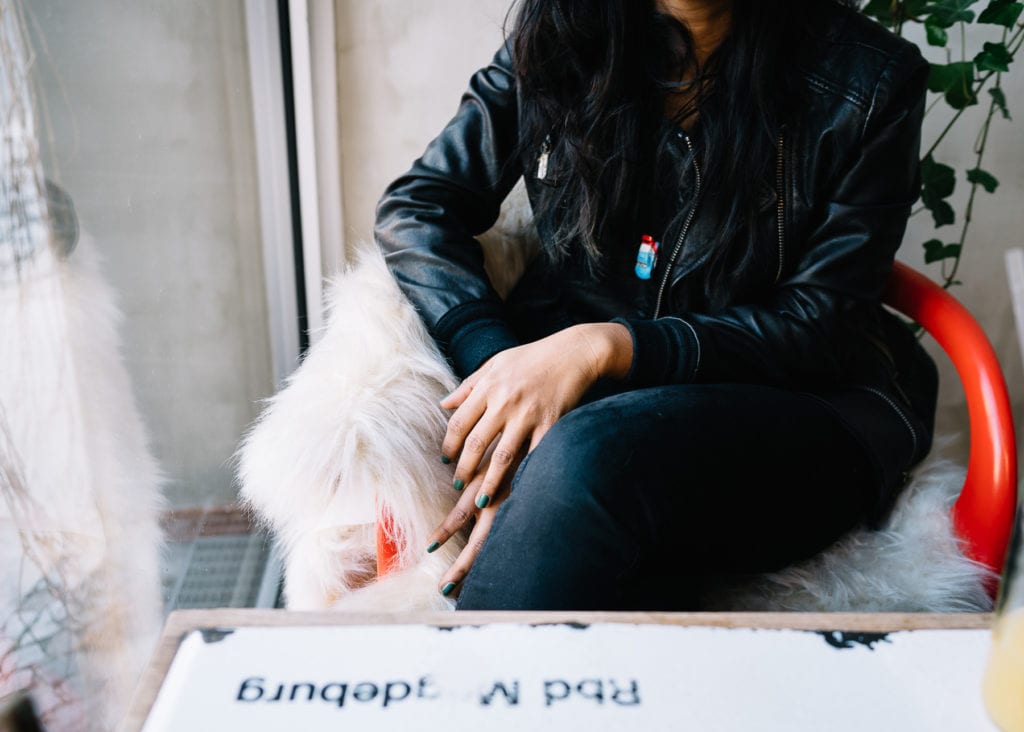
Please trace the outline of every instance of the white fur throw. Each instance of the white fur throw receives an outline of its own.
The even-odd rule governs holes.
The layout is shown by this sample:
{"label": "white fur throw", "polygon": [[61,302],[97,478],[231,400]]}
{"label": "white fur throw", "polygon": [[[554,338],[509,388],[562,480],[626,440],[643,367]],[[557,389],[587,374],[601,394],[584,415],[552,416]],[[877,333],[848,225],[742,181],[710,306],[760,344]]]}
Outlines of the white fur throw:
{"label": "white fur throw", "polygon": [[[285,593],[289,609],[423,610],[452,607],[436,590],[440,577],[464,544],[455,538],[433,555],[424,553],[428,534],[439,524],[458,496],[451,488],[452,467],[440,464],[439,450],[447,419],[437,402],[458,383],[410,304],[400,292],[375,249],[365,249],[355,266],[331,283],[327,324],[321,338],[245,438],[239,454],[242,498],[275,532],[286,556]],[[838,611],[976,611],[991,607],[984,585],[988,570],[961,555],[948,512],[963,482],[963,469],[934,456],[920,467],[882,531],[855,531],[820,556],[775,574],[721,582],[705,594],[707,609]],[[521,187],[509,198],[498,225],[483,238],[489,274],[503,295],[518,276],[536,245],[534,237],[519,234],[528,229]],[[375,504],[378,500],[390,509],[404,552],[401,558],[404,569],[366,587],[357,588],[373,570]]]}

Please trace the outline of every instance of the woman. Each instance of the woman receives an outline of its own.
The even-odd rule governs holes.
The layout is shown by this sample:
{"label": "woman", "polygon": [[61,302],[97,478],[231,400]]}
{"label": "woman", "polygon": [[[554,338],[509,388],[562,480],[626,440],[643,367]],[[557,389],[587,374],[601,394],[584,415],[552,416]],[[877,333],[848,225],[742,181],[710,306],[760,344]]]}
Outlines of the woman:
{"label": "woman", "polygon": [[[390,186],[379,204],[376,234],[393,274],[464,381],[441,405],[452,412],[440,459],[455,462],[454,489],[464,492],[426,551],[431,551],[474,520],[469,544],[438,587],[445,596],[458,591],[460,608],[557,609],[684,609],[694,607],[702,578],[710,574],[763,572],[815,554],[851,528],[883,518],[913,466],[930,448],[936,385],[935,367],[906,328],[878,302],[919,186],[917,167],[927,68],[916,48],[834,0],[522,0],[508,44],[472,80],[457,115],[408,172]],[[473,236],[492,226],[505,195],[523,175],[544,250],[503,303],[490,286]]]}

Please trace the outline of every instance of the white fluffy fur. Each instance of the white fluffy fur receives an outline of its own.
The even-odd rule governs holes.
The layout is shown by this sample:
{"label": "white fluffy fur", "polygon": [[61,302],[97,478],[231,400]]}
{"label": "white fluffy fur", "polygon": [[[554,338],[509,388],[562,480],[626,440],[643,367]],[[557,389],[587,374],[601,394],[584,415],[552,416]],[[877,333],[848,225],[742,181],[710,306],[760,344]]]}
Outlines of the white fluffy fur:
{"label": "white fluffy fur", "polygon": [[[286,552],[286,595],[289,608],[405,610],[451,607],[437,592],[437,582],[462,544],[455,540],[433,555],[424,554],[425,539],[454,503],[450,467],[441,465],[438,453],[446,419],[436,402],[457,383],[414,310],[399,291],[374,248],[362,253],[358,265],[332,283],[330,314],[323,336],[250,432],[239,453],[243,499],[274,529]],[[934,459],[922,468],[900,501],[884,531],[854,533],[821,556],[777,574],[716,587],[707,594],[709,605],[722,609],[949,611],[983,609],[990,605],[983,589],[984,569],[963,557],[952,534],[948,509],[962,482],[962,470]],[[530,233],[528,208],[521,186],[506,203],[499,224],[484,238],[487,269],[499,292],[506,293],[536,249],[535,236]],[[406,549],[402,560],[408,568],[366,588],[354,590],[355,581],[372,560],[374,500],[390,507]]]}
{"label": "white fluffy fur", "polygon": [[[64,601],[75,614],[67,639],[82,674],[80,707],[67,707],[48,721],[48,729],[111,729],[117,724],[151,650],[161,623],[159,564],[161,536],[158,524],[161,476],[147,446],[146,436],[119,348],[118,325],[121,319],[111,288],[103,280],[91,242],[84,239],[68,260],[56,258],[45,245],[16,277],[9,269],[0,286],[0,430],[5,438],[0,450],[0,488],[0,583],[0,621],[6,620],[39,578],[48,577],[65,596],[51,599],[55,606]],[[45,688],[34,692],[46,698]]]}
{"label": "white fluffy fur", "polygon": [[[407,582],[425,572],[436,577],[453,560],[462,544],[457,539],[427,558],[424,552],[429,533],[441,522],[458,496],[451,487],[451,470],[439,461],[446,416],[437,403],[458,384],[410,304],[402,297],[379,255],[365,254],[359,263],[330,287],[328,323],[320,339],[245,439],[240,455],[241,496],[274,530],[286,556],[285,593],[290,609],[323,609],[349,593],[374,559],[375,500],[386,503],[399,529],[403,563],[412,566]],[[426,607],[447,607],[434,590]]]}

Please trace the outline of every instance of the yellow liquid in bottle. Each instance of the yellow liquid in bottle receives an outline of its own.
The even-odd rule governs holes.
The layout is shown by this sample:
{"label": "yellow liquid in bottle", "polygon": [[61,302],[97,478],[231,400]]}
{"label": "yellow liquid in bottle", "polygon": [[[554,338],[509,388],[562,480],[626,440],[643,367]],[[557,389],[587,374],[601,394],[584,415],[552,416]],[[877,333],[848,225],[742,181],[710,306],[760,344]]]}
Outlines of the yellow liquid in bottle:
{"label": "yellow liquid in bottle", "polygon": [[1024,732],[1024,609],[1017,609],[999,619],[993,631],[993,642],[984,681],[984,700],[991,718],[1003,732]]}

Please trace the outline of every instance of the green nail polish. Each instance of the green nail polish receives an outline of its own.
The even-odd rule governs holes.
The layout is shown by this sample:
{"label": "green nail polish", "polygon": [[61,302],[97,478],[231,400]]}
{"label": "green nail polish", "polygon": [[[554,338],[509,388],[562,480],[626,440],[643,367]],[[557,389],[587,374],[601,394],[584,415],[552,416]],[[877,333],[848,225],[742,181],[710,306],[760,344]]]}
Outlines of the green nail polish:
{"label": "green nail polish", "polygon": [[446,455],[442,455],[441,458],[441,462],[444,464],[449,464],[452,462],[450,458]]}
{"label": "green nail polish", "polygon": [[427,553],[432,553],[437,550],[440,546],[439,542],[435,541],[430,544],[427,548]]}
{"label": "green nail polish", "polygon": [[455,479],[453,485],[454,489],[458,491],[462,491],[465,485],[464,482],[460,479]]}
{"label": "green nail polish", "polygon": [[441,593],[442,595],[447,596],[453,591],[456,585],[453,582],[449,582],[442,588]]}
{"label": "green nail polish", "polygon": [[490,499],[486,494],[481,494],[476,500],[476,506],[481,509],[485,508],[488,504]]}

